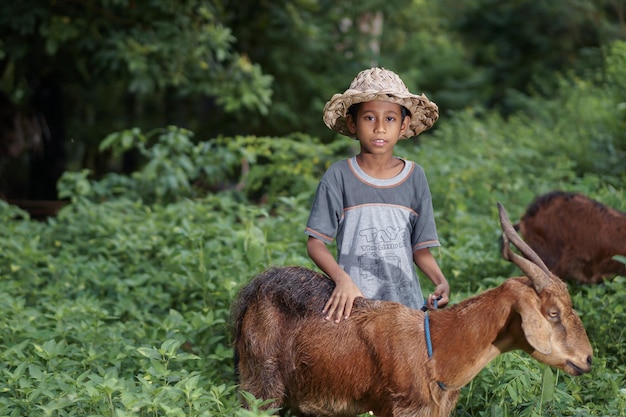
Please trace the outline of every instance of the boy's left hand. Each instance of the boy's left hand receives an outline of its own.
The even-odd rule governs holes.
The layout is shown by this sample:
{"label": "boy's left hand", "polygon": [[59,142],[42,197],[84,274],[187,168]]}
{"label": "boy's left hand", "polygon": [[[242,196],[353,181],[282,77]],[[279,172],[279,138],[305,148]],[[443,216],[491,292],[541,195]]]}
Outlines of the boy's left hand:
{"label": "boy's left hand", "polygon": [[435,300],[437,300],[437,307],[444,307],[449,301],[449,286],[447,281],[436,286],[435,291],[428,296],[427,303],[428,308],[435,308]]}

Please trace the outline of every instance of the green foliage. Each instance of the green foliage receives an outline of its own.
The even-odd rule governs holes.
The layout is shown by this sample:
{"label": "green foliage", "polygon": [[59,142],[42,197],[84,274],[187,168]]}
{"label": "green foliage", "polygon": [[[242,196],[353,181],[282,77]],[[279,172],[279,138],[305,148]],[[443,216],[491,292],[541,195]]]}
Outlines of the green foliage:
{"label": "green foliage", "polygon": [[[58,1],[24,0],[0,2],[0,89],[4,137],[8,145],[0,146],[0,154],[29,152],[42,143],[43,132],[52,134],[59,149],[44,154],[56,160],[50,163],[74,171],[88,169],[98,176],[113,169],[96,155],[98,140],[107,133],[137,126],[144,130],[167,125],[183,126],[197,134],[197,141],[222,136],[278,137],[302,131],[329,143],[335,138],[319,119],[324,104],[334,93],[345,90],[357,71],[375,64],[397,70],[412,91],[424,92],[440,106],[441,113],[477,106],[492,106],[504,103],[508,112],[518,108],[517,93],[535,90],[549,97],[558,86],[558,71],[575,67],[581,73],[600,66],[603,51],[616,39],[624,39],[623,11],[618,2],[581,0],[541,3],[526,1],[507,2],[446,0],[441,2],[364,0],[356,3],[321,0],[240,1],[220,0],[156,0],[148,2],[126,0]],[[25,157],[9,165],[0,160],[1,194],[25,193],[24,181],[28,183],[32,159]],[[55,191],[51,189],[35,194],[30,198],[49,198]]]}
{"label": "green foliage", "polygon": [[245,161],[248,168],[244,170],[240,183],[247,196],[257,199],[262,197],[274,202],[276,198],[296,195],[303,190],[308,193],[316,186],[319,179],[332,160],[334,155],[345,146],[340,142],[328,145],[321,144],[318,140],[303,134],[293,134],[286,137],[267,138],[251,136],[230,138],[219,138],[218,143],[236,155],[237,159]]}
{"label": "green foliage", "polygon": [[90,179],[91,171],[66,172],[59,182],[59,197],[72,199],[85,198],[97,201],[122,196],[148,203],[173,201],[188,197],[196,197],[208,191],[219,191],[230,190],[240,197],[256,201],[264,199],[273,204],[278,198],[294,196],[306,189],[308,194],[332,159],[333,153],[343,145],[323,145],[316,139],[304,134],[293,134],[288,137],[255,137],[251,136],[223,137],[207,142],[196,143],[192,141],[193,133],[186,129],[170,126],[144,133],[138,128],[111,133],[101,143],[99,147],[102,152],[108,151],[117,159],[126,152],[137,152],[141,159],[138,170],[130,175],[109,173],[96,180]]}
{"label": "green foliage", "polygon": [[623,290],[626,283],[626,277],[617,277],[603,285],[593,286],[585,286],[581,285],[575,286],[573,293],[573,302],[575,306],[585,305],[587,308],[582,318],[591,341],[602,341],[601,345],[596,342],[596,349],[601,356],[606,358],[607,366],[618,368],[626,363],[626,333],[624,316],[626,315],[626,295]]}
{"label": "green foliage", "polygon": [[228,326],[230,302],[239,286],[253,274],[278,259],[288,263],[305,264],[302,241],[299,254],[290,247],[275,242],[271,231],[293,230],[293,223],[268,217],[264,208],[237,203],[225,194],[195,201],[184,200],[166,205],[149,206],[122,198],[96,203],[78,198],[47,223],[31,222],[23,212],[3,202],[0,208],[2,221],[0,240],[3,250],[0,255],[0,287],[3,293],[0,309],[4,325],[0,327],[0,415],[167,415],[206,416],[224,415],[266,416],[270,412],[241,411],[234,384],[232,356]]}
{"label": "green foliage", "polygon": [[383,51],[395,51],[381,56],[379,65],[393,69],[400,75],[410,91],[419,93],[423,92],[437,103],[441,114],[446,114],[449,110],[461,109],[469,105],[480,105],[488,102],[491,94],[487,69],[474,65],[471,59],[471,51],[464,44],[461,37],[457,38],[453,29],[453,11],[442,6],[442,2],[414,1],[402,6],[408,8],[407,13],[390,13],[385,16],[385,26],[381,41]]}
{"label": "green foliage", "polygon": [[[196,0],[121,1],[95,0],[86,2],[25,0],[0,3],[0,109],[4,117],[1,128],[8,143],[19,156],[35,149],[47,158],[56,158],[53,164],[64,169],[89,169],[99,175],[111,169],[96,157],[98,140],[105,134],[133,126],[148,128],[175,123],[201,132],[228,131],[229,115],[238,112],[249,115],[266,115],[272,100],[273,78],[245,54],[238,52],[232,30],[224,24],[223,2]],[[28,181],[29,159],[14,161],[17,167],[25,166],[24,172],[5,167],[0,159],[0,176],[6,176],[8,185],[0,183],[2,194]],[[50,139],[51,134],[60,151],[51,152],[40,136]],[[0,145],[0,157],[6,156],[4,146]],[[41,194],[28,197],[42,199]]]}
{"label": "green foliage", "polygon": [[2,55],[12,64],[11,85],[16,88],[4,92],[15,98],[29,96],[17,86],[28,87],[27,79],[35,75],[42,76],[40,68],[42,64],[52,73],[62,61],[66,82],[101,83],[124,80],[127,91],[144,94],[157,92],[173,86],[182,94],[199,92],[213,96],[229,111],[245,108],[266,111],[269,103],[271,78],[263,75],[258,67],[233,51],[234,38],[229,29],[220,23],[217,4],[198,1],[177,2],[165,0],[150,3],[100,0],[86,3],[84,8],[65,2],[45,2],[30,0],[18,2],[3,2],[0,11],[0,25],[3,29]]}
{"label": "green foliage", "polygon": [[621,20],[622,6],[609,1],[599,1],[579,0],[575,1],[559,0],[544,2],[525,0],[510,2],[500,2],[489,0],[460,1],[455,0],[443,0],[440,4],[450,22],[450,27],[463,44],[473,66],[484,69],[487,75],[479,90],[490,98],[490,103],[499,105],[509,112],[516,108],[508,96],[511,91],[528,92],[539,83],[543,88],[544,97],[554,93],[555,74],[573,69],[582,72],[587,68],[601,64],[601,47],[616,39],[615,34],[623,31]]}
{"label": "green foliage", "polygon": [[[330,161],[352,155],[354,142],[345,138],[329,146],[300,133],[284,137],[223,136],[208,142],[194,143],[191,131],[171,126],[144,133],[140,128],[113,133],[103,140],[101,148],[115,156],[136,151],[141,159],[136,172],[92,178],[87,171],[67,172],[58,187],[69,202],[54,219],[33,222],[25,212],[0,200],[0,381],[0,415],[45,416],[105,415],[110,416],[271,416],[276,410],[261,410],[267,403],[237,389],[231,348],[230,307],[238,289],[254,275],[270,265],[313,265],[306,253],[304,228],[316,182]],[[469,110],[443,116],[436,130],[398,145],[398,155],[415,160],[425,167],[432,191],[442,246],[436,255],[452,287],[452,302],[459,302],[520,272],[500,257],[495,201],[501,201],[515,220],[536,195],[556,188],[581,192],[619,209],[626,207],[623,172],[617,170],[613,159],[625,149],[620,130],[624,120],[619,94],[610,94],[620,71],[621,44],[615,45],[607,77],[561,82],[562,93],[550,100],[524,96],[526,108],[535,110],[505,118],[488,111]],[[538,363],[522,352],[509,352],[493,360],[462,392],[454,417],[546,416],[626,416],[625,277],[617,277],[598,286],[569,285],[573,303],[587,330],[594,349],[593,373],[575,378]],[[589,130],[566,129],[579,118],[604,132],[589,139]]]}
{"label": "green foliage", "polygon": [[[400,14],[413,15],[407,2],[396,0],[364,0],[357,2],[340,2],[324,0],[281,0],[270,2],[244,1],[226,1],[225,25],[232,29],[241,52],[246,54],[276,80],[273,86],[273,104],[266,118],[253,114],[238,114],[239,132],[253,132],[257,135],[286,135],[296,131],[308,133],[329,142],[333,135],[320,121],[320,116],[325,103],[335,93],[345,90],[358,71],[373,64],[377,64],[380,58],[380,50],[372,46],[380,43],[380,38],[386,34],[388,16]],[[382,18],[381,34],[375,30],[374,17],[378,13]],[[396,48],[388,48],[383,55],[395,55]]]}

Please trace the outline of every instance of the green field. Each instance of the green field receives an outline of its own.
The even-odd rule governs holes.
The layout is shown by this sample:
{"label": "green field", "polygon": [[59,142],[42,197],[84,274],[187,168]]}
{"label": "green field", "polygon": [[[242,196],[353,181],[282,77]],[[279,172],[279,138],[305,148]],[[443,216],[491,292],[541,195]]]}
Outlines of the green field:
{"label": "green field", "polygon": [[[241,409],[233,370],[229,309],[238,288],[269,265],[312,265],[306,254],[304,227],[317,181],[330,162],[353,154],[353,142],[344,138],[327,145],[302,133],[283,137],[231,137],[196,143],[190,131],[171,127],[144,133],[138,130],[115,133],[102,142],[102,148],[118,152],[135,148],[144,159],[140,169],[129,175],[111,173],[95,179],[86,171],[65,173],[59,184],[59,194],[69,202],[57,215],[44,221],[32,220],[17,207],[0,203],[0,416],[268,416],[255,408],[262,403],[248,397],[253,409]],[[581,192],[620,210],[626,209],[624,159],[626,119],[623,100],[612,84],[601,86],[579,80],[563,83],[560,95],[552,100],[527,99],[527,112],[505,118],[477,108],[442,116],[434,131],[401,143],[396,152],[423,165],[430,181],[442,247],[434,253],[451,285],[453,303],[495,286],[520,272],[500,258],[496,202],[501,201],[515,220],[536,195],[556,189]],[[594,349],[594,372],[576,379],[536,362],[523,353],[512,352],[495,359],[463,391],[454,416],[626,416],[626,278],[618,277],[596,286],[568,284],[575,308],[579,312]]]}

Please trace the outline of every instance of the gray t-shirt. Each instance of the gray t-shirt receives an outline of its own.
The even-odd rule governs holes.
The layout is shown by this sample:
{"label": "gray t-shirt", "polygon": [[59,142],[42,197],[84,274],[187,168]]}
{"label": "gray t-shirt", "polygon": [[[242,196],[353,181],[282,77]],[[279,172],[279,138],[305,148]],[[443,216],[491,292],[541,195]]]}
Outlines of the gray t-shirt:
{"label": "gray t-shirt", "polygon": [[376,179],[366,174],[358,165],[355,157],[332,164],[319,183],[305,232],[309,235],[328,243],[337,240],[337,262],[350,276],[367,298],[395,301],[416,309],[422,308],[424,301],[413,260],[413,252],[418,249],[440,246],[435,224],[430,191],[423,168],[414,162],[404,160],[405,166],[400,174],[390,179]]}

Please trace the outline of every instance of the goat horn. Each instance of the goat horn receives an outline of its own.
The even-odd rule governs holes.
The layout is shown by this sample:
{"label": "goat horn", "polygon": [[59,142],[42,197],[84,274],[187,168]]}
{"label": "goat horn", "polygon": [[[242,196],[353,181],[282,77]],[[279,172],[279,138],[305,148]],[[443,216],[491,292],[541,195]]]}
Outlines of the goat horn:
{"label": "goat horn", "polygon": [[[503,241],[502,255],[504,259],[514,263],[532,282],[538,294],[550,283],[551,277],[551,273],[542,260],[528,244],[522,240],[515,230],[510,221],[507,213],[502,204],[497,202],[501,226],[503,233],[502,237]],[[509,242],[513,243],[525,257],[520,256],[512,252]]]}

